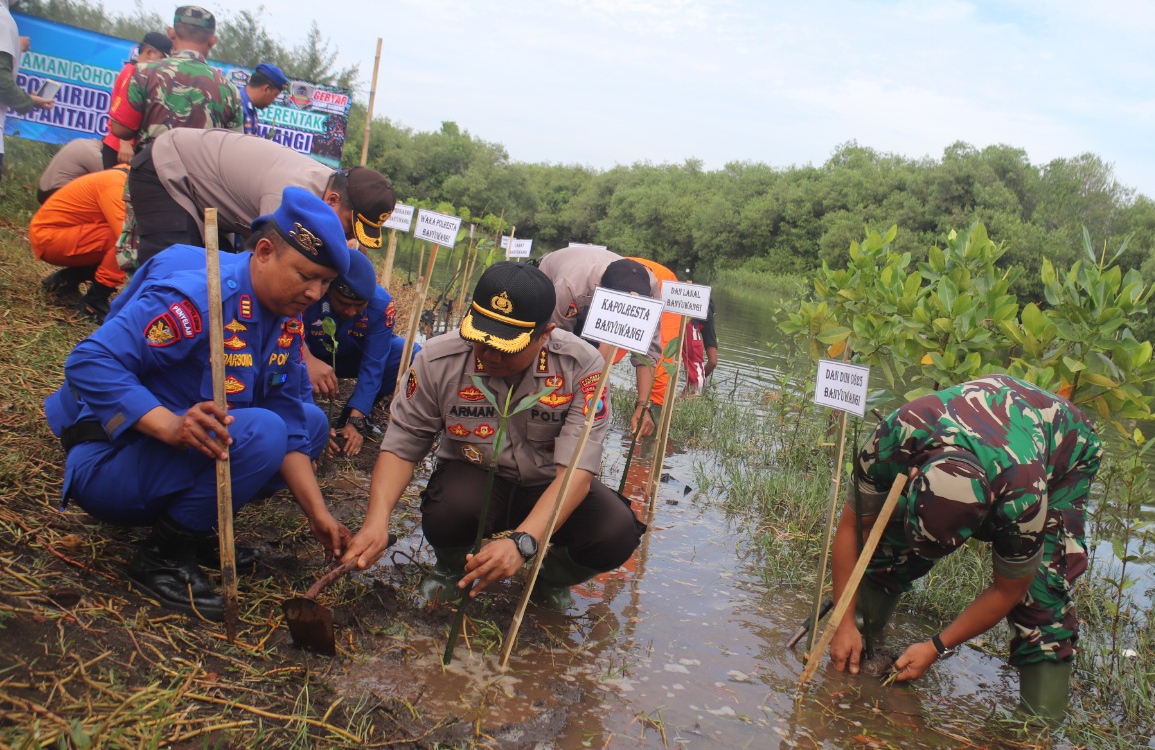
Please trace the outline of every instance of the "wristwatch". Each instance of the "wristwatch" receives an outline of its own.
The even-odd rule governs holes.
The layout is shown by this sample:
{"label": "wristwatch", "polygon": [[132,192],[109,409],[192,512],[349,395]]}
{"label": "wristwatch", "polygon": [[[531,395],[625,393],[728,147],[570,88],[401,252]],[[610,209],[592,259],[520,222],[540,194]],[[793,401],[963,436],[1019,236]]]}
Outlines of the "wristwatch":
{"label": "wristwatch", "polygon": [[941,634],[935,634],[931,640],[937,652],[940,659],[948,658],[956,653],[956,649],[946,647],[940,638]]}
{"label": "wristwatch", "polygon": [[364,435],[366,425],[365,424],[365,418],[358,416],[351,416],[346,420],[346,424],[352,425],[358,432]]}
{"label": "wristwatch", "polygon": [[538,553],[538,543],[532,536],[525,532],[516,531],[509,534],[509,538],[514,541],[520,554],[527,560],[531,559]]}

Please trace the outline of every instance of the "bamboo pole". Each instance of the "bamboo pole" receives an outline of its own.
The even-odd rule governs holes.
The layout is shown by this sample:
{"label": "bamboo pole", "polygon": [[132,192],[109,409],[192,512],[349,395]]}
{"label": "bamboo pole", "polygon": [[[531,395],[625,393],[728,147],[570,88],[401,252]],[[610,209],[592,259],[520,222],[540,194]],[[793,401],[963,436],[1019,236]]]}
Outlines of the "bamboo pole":
{"label": "bamboo pole", "polygon": [[[430,279],[432,274],[439,247],[435,242],[430,253],[427,269],[424,278],[419,281],[418,295],[414,303],[413,309],[401,360],[399,366],[393,398],[396,398],[401,391],[403,380],[402,376],[408,368],[421,315],[423,311]],[[422,249],[423,256],[425,247],[423,242]]]}
{"label": "bamboo pole", "polygon": [[[224,382],[225,378],[222,307],[217,208],[205,208],[206,267],[210,332],[210,355],[214,404],[226,413],[228,408]],[[233,510],[230,459],[215,460],[217,492],[217,517],[222,585],[225,595],[225,622],[227,639],[232,644],[235,640],[238,612],[238,593],[233,524]]]}
{"label": "bamboo pole", "polygon": [[[688,320],[687,316],[682,316],[678,338],[679,343],[677,353],[674,358],[674,371],[667,385],[666,395],[652,461],[649,488],[649,509],[651,518],[654,512],[660,483],[661,472],[664,464],[664,456],[671,423],[678,379],[680,374],[682,343],[686,329]],[[664,367],[661,355],[652,380],[657,380],[657,367]],[[645,415],[641,416],[643,423]]]}
{"label": "bamboo pole", "polygon": [[465,297],[469,289],[470,279],[473,269],[473,262],[476,256],[476,250],[474,242],[474,227],[471,223],[469,243],[463,256],[465,263],[464,275],[462,276],[460,288],[455,307],[459,316],[463,318]]}
{"label": "bamboo pole", "polygon": [[382,37],[377,39],[375,60],[367,109],[360,163],[361,166],[365,166],[367,162],[367,157],[371,132],[371,127],[375,101],[376,90],[378,79],[379,65],[382,47]]}
{"label": "bamboo pole", "polygon": [[812,677],[831,642],[838,627],[854,599],[869,562],[883,534],[907,480],[907,474],[898,474],[880,512],[873,525],[869,536],[833,612],[826,624],[821,637],[808,654],[808,660],[799,681],[799,687],[804,686]]}
{"label": "bamboo pole", "polygon": [[[820,619],[819,615],[825,587],[825,581],[830,555],[830,547],[836,516],[843,467],[847,421],[848,415],[844,410],[840,415],[836,463],[827,513],[827,520],[821,545],[819,566],[814,586],[811,622],[816,624]],[[818,630],[816,626],[811,628],[807,639],[808,649],[812,647]]]}
{"label": "bamboo pole", "polygon": [[568,491],[576,468],[590,435],[606,385],[612,362],[616,358],[619,348],[615,347],[603,357],[603,368],[594,395],[588,403],[583,430],[564,474],[545,530],[518,606],[506,636],[500,665],[503,670],[507,667],[510,655],[515,644],[533,588],[535,584],[559,516],[562,503]]}
{"label": "bamboo pole", "polygon": [[379,284],[388,290],[391,284],[391,280],[395,259],[397,244],[396,229],[390,229],[386,246],[385,258],[379,279]]}

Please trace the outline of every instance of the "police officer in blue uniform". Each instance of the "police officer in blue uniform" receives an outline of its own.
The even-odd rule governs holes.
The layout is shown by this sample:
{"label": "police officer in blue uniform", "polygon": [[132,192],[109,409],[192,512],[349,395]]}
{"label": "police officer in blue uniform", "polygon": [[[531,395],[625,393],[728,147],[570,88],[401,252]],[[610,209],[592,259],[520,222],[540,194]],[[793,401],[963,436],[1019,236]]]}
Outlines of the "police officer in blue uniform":
{"label": "police officer in blue uniform", "polygon": [[[362,449],[363,439],[370,427],[366,421],[376,403],[392,393],[396,380],[396,362],[388,393],[384,388],[386,366],[394,336],[395,308],[390,294],[376,282],[376,273],[371,260],[363,252],[351,251],[349,272],[336,280],[325,296],[306,311],[303,317],[307,350],[305,357],[314,393],[329,398],[336,398],[338,389],[337,378],[357,378],[357,384],[343,409],[339,428],[346,455],[356,455]],[[324,329],[325,318],[332,319],[335,327],[336,351],[334,358],[333,343]]]}
{"label": "police officer in blue uniform", "polygon": [[301,352],[304,328],[299,316],[324,294],[332,280],[348,269],[349,256],[339,219],[323,201],[302,188],[286,188],[279,209],[253,222],[256,239],[252,252],[222,266],[223,351],[228,411],[217,408],[212,400],[207,281],[202,270],[177,270],[143,279],[97,332],[77,345],[65,363],[65,385],[44,403],[49,424],[67,449],[63,494],[96,518],[117,525],[153,527],[127,568],[132,586],[167,607],[215,620],[223,619],[224,601],[198,566],[211,564],[219,553],[216,525],[216,460],[230,459],[234,510],[266,492],[287,485],[309,520],[312,532],[330,556],[341,555],[351,534],[327,509],[310,462],[323,450],[329,433],[325,414],[313,402]]}

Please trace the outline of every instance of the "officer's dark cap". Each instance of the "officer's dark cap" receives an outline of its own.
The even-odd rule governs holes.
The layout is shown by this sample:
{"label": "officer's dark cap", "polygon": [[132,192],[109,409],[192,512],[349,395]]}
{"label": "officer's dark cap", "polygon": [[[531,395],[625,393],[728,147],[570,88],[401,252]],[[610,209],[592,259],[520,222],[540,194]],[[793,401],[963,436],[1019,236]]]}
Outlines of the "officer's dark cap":
{"label": "officer's dark cap", "polygon": [[534,329],[550,320],[554,310],[556,298],[552,281],[536,267],[511,261],[503,261],[495,264],[485,271],[475,287],[472,303],[461,323],[460,334],[463,339],[484,344],[504,353],[514,354],[523,351],[530,343]]}

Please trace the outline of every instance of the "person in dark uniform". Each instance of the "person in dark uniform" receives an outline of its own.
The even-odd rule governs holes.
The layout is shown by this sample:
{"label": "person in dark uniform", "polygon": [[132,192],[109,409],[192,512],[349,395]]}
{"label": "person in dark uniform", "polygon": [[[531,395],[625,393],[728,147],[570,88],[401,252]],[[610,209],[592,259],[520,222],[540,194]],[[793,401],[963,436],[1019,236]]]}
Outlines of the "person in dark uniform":
{"label": "person in dark uniform", "polygon": [[[430,339],[408,370],[401,394],[392,402],[391,418],[373,474],[367,518],[342,559],[364,569],[375,562],[386,547],[390,517],[417,464],[432,448],[438,433],[437,466],[421,496],[422,527],[437,556],[437,565],[421,586],[422,595],[431,600],[447,588],[472,588],[471,595],[515,574],[529,558],[545,553],[534,595],[548,606],[562,611],[573,604],[570,587],[625,563],[636,548],[646,527],[636,519],[626,500],[595,478],[601,465],[602,441],[609,425],[609,394],[593,404],[603,360],[594,347],[549,322],[554,308],[553,282],[540,270],[527,264],[500,261],[482,274],[459,330]],[[542,539],[554,504],[591,407],[596,415],[591,437],[579,459],[551,539]],[[480,521],[488,467],[496,461],[496,472],[484,533],[496,540],[469,555]],[[499,404],[518,404],[529,397],[531,406],[505,421],[505,440],[495,444],[501,422],[485,391]]]}
{"label": "person in dark uniform", "polygon": [[[856,515],[862,514],[862,534],[868,534],[898,473],[908,473],[909,479],[867,569],[855,601],[868,638],[883,627],[904,590],[972,536],[992,545],[993,581],[964,611],[931,639],[910,646],[895,662],[899,682],[920,678],[934,662],[1006,618],[1013,631],[1010,661],[1020,672],[1020,697],[1026,710],[1050,720],[1065,714],[1069,681],[1078,638],[1078,623],[1072,598],[1073,582],[1087,567],[1084,527],[1086,502],[1102,456],[1102,444],[1087,419],[1068,400],[1006,375],[994,374],[913,400],[882,420],[857,458],[854,489],[839,521],[833,547],[833,587],[839,599],[857,559]],[[857,674],[864,643],[851,610],[839,624],[829,652],[835,668]]]}
{"label": "person in dark uniform", "polygon": [[[118,525],[153,527],[127,568],[132,587],[164,606],[217,621],[223,617],[224,601],[198,566],[211,564],[218,554],[215,460],[230,460],[234,510],[261,495],[287,485],[307,517],[313,534],[330,556],[341,555],[351,534],[327,509],[311,465],[327,443],[328,427],[324,412],[314,405],[301,354],[303,327],[299,317],[348,266],[349,255],[338,218],[322,200],[299,188],[286,188],[280,208],[253,223],[258,237],[252,252],[222,265],[221,281],[224,328],[225,386],[230,409],[220,410],[212,400],[207,282],[204,271],[145,268],[97,332],[78,344],[65,362],[65,385],[44,402],[49,425],[67,450],[62,500],[73,500],[98,520]],[[252,551],[237,550],[238,570],[252,566]],[[181,264],[184,256],[204,249],[179,247],[171,249]]]}
{"label": "person in dark uniform", "polygon": [[239,89],[243,111],[243,126],[245,134],[259,135],[258,110],[264,110],[274,103],[288,84],[288,79],[278,66],[268,63],[261,63],[256,67],[243,88]]}
{"label": "person in dark uniform", "polygon": [[[395,309],[390,294],[376,283],[376,274],[372,262],[363,252],[351,251],[349,272],[335,281],[325,296],[306,311],[303,318],[307,348],[304,354],[314,393],[327,398],[336,398],[338,390],[337,377],[357,379],[356,386],[344,407],[338,428],[342,439],[340,451],[346,455],[359,454],[369,427],[366,421],[377,402],[393,393],[384,391],[385,369],[394,333]],[[324,328],[324,319],[331,319],[335,328],[336,350]]]}

